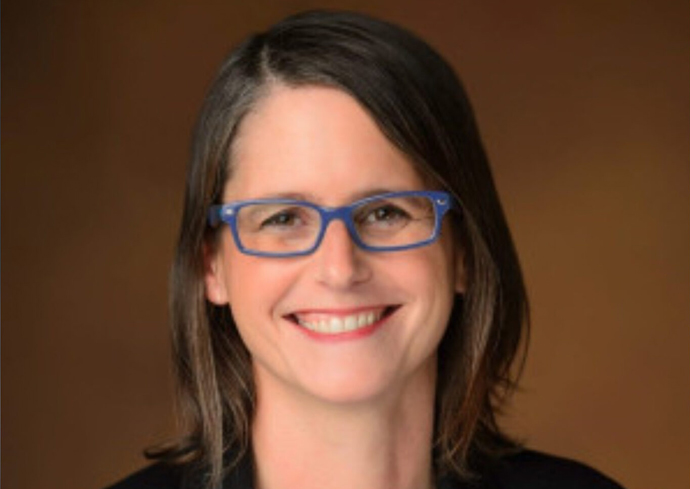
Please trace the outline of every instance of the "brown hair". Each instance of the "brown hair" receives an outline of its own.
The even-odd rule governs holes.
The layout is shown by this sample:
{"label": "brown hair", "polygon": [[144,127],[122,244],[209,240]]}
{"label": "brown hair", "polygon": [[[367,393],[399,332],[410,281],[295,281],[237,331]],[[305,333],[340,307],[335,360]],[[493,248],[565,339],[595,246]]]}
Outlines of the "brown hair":
{"label": "brown hair", "polygon": [[[432,48],[402,28],[358,14],[320,11],[300,14],[286,19],[264,33],[252,36],[234,50],[223,64],[203,106],[195,130],[187,180],[184,210],[171,280],[171,301],[174,356],[185,436],[169,447],[148,454],[152,457],[178,461],[193,459],[205,468],[213,485],[222,478],[223,465],[232,466],[249,448],[254,396],[250,356],[239,336],[229,307],[216,307],[205,299],[203,249],[214,237],[207,223],[207,208],[219,202],[230,171],[229,158],[231,145],[242,119],[272,84],[333,86],[351,95],[366,109],[389,140],[409,156],[421,173],[455,195],[461,207],[454,219],[457,246],[463,250],[467,282],[465,295],[457,295],[449,324],[439,347],[439,370],[436,402],[434,463],[438,473],[452,472],[463,478],[502,451],[515,446],[497,426],[496,413],[514,385],[520,368],[511,369],[524,332],[528,330],[527,300],[519,264],[467,97],[452,69]],[[223,461],[229,452],[234,458]]]}

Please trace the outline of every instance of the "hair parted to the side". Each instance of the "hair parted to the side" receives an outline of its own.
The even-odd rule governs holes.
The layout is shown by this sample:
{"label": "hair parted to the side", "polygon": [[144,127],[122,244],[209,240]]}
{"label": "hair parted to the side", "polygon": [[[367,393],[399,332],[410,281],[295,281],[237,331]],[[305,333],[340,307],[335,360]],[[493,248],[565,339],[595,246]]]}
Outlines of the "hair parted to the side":
{"label": "hair parted to the side", "polygon": [[175,461],[194,460],[207,472],[209,487],[218,484],[225,468],[244,455],[249,446],[254,404],[254,391],[250,356],[239,336],[229,307],[216,307],[204,298],[204,248],[214,246],[215,238],[206,221],[208,207],[219,203],[226,180],[232,177],[231,146],[243,118],[274,84],[330,86],[347,92],[365,108],[388,139],[408,156],[423,176],[456,196],[461,208],[453,218],[456,245],[463,253],[466,271],[466,293],[456,298],[449,325],[440,345],[434,441],[435,471],[466,477],[476,468],[516,445],[500,431],[495,416],[505,398],[514,387],[521,364],[511,369],[529,325],[527,299],[518,261],[469,103],[453,70],[432,48],[405,30],[385,22],[354,13],[315,11],[289,17],[264,33],[252,36],[234,50],[223,64],[203,106],[194,133],[181,228],[171,276],[171,303],[174,355],[184,436],[175,444],[149,453],[151,457]]}

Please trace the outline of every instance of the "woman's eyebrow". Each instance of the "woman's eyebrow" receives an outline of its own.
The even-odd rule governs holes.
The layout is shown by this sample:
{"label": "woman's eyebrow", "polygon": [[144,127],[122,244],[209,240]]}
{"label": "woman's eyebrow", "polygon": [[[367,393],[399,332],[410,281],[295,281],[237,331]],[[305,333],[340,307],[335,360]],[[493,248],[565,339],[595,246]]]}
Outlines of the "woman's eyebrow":
{"label": "woman's eyebrow", "polygon": [[308,194],[297,192],[289,192],[272,192],[260,195],[261,196],[254,197],[254,199],[285,199],[314,202],[314,195]]}
{"label": "woman's eyebrow", "polygon": [[358,192],[353,195],[352,201],[357,201],[369,197],[382,194],[411,190],[410,188],[390,188],[376,187],[378,188],[369,189],[365,191]]}
{"label": "woman's eyebrow", "polygon": [[[272,192],[255,197],[255,199],[288,199],[308,202],[320,205],[325,205],[322,199],[312,193],[294,192]],[[339,205],[345,205],[369,197],[381,194],[403,191],[414,190],[410,188],[402,188],[376,187],[363,190],[352,193],[346,201]]]}

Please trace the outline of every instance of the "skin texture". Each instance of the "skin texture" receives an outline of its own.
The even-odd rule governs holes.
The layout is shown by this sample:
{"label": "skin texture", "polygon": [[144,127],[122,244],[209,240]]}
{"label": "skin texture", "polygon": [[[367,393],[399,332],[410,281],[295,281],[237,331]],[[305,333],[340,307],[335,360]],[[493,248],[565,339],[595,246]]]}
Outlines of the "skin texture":
{"label": "skin texture", "polygon": [[[447,221],[438,241],[428,246],[396,253],[370,253],[355,247],[342,221],[330,224],[321,246],[310,256],[290,258],[264,258],[240,254],[228,229],[224,229],[217,249],[207,253],[206,291],[209,301],[230,306],[241,336],[252,356],[257,395],[257,405],[252,437],[257,463],[259,487],[270,489],[284,487],[431,487],[430,456],[436,369],[436,350],[449,318],[454,293],[464,291],[461,257],[452,244]],[[423,181],[403,154],[386,139],[366,112],[348,95],[335,89],[320,87],[290,88],[275,84],[242,123],[231,157],[232,177],[225,187],[223,202],[256,198],[291,196],[327,206],[342,206],[369,194],[389,191],[425,189]],[[394,307],[394,312],[358,334],[335,336],[309,334],[293,320],[296,315],[310,320]]]}

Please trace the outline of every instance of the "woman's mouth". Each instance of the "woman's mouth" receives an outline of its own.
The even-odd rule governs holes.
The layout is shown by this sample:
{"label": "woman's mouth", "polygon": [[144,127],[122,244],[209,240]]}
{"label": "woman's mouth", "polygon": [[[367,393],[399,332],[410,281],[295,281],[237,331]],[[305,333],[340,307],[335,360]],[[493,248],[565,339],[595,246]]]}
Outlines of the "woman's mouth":
{"label": "woman's mouth", "polygon": [[358,332],[362,330],[370,329],[392,314],[399,306],[386,306],[384,307],[361,309],[349,312],[319,311],[304,311],[291,314],[287,316],[288,319],[310,332],[322,335],[342,335],[346,333]]}

